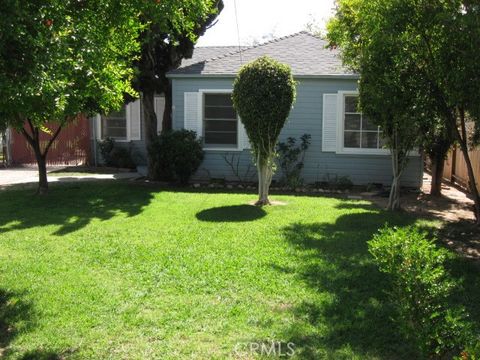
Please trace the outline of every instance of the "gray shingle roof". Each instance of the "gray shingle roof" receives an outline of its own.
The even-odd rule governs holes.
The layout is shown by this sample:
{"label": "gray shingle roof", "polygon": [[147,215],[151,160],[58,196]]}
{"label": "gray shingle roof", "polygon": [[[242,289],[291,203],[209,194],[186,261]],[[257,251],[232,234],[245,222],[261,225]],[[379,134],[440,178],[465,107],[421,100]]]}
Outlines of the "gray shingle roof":
{"label": "gray shingle roof", "polygon": [[[338,76],[353,75],[353,73],[342,65],[339,50],[335,50],[325,49],[327,42],[307,32],[301,32],[292,35],[280,38],[255,46],[242,49],[240,59],[240,52],[237,47],[222,47],[225,49],[236,49],[232,52],[228,52],[209,59],[205,58],[196,62],[182,63],[182,66],[175,70],[170,72],[168,76],[222,76],[220,75],[235,76],[242,65],[254,60],[263,55],[267,55],[283,63],[290,65],[294,76]],[[218,47],[213,51],[218,51]],[[197,48],[196,51],[203,48]]]}
{"label": "gray shingle roof", "polygon": [[[197,47],[195,48],[191,59],[183,59],[181,64],[181,68],[189,66],[196,63],[211,59],[216,58],[223,55],[234,52],[239,51],[239,46],[208,46],[206,47]],[[243,50],[248,47],[242,47]]]}

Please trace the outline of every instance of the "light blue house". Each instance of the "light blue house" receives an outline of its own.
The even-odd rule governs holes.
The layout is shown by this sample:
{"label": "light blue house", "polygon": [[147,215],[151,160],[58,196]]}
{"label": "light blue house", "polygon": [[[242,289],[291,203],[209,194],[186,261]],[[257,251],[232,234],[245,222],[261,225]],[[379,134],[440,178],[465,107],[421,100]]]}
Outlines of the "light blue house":
{"label": "light blue house", "polygon": [[[225,160],[225,157],[239,160],[240,171],[244,171],[252,162],[248,139],[241,123],[233,108],[230,96],[235,76],[242,65],[266,55],[290,66],[297,83],[297,98],[286,125],[282,132],[280,142],[289,137],[299,138],[305,133],[311,135],[311,144],[306,154],[305,165],[302,176],[306,183],[312,183],[336,176],[348,176],[354,184],[379,183],[389,185],[392,178],[392,167],[389,151],[383,148],[381,131],[356,109],[358,76],[342,66],[338,51],[326,49],[324,41],[306,32],[302,32],[241,50],[228,47],[198,48],[193,59],[184,62],[180,68],[167,74],[172,83],[173,129],[187,128],[195,131],[203,138],[205,158],[195,177],[196,181],[212,178],[236,180],[232,170]],[[127,128],[122,134],[127,135],[125,141],[133,140],[134,146],[142,151],[141,103],[133,103],[125,109],[127,119],[125,123]],[[422,156],[413,153],[402,180],[405,186],[420,187],[422,180]],[[158,108],[160,117],[163,98],[158,96]],[[97,124],[98,132],[102,133],[101,118]],[[128,134],[134,134],[136,138],[128,138]]]}

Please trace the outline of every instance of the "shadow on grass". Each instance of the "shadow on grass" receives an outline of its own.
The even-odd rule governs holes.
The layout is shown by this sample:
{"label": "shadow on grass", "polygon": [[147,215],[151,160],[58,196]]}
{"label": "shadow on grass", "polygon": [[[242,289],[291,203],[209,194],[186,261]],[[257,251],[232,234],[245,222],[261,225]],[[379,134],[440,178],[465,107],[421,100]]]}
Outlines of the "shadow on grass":
{"label": "shadow on grass", "polygon": [[70,357],[70,356],[75,352],[70,350],[59,352],[52,351],[40,349],[38,350],[34,350],[26,352],[26,353],[19,357],[20,360],[63,360]]}
{"label": "shadow on grass", "polygon": [[35,351],[30,351],[26,353],[20,357],[20,360],[59,360],[63,358],[62,356],[57,353],[52,351],[34,350]]}
{"label": "shadow on grass", "polygon": [[78,230],[89,224],[93,219],[107,220],[122,212],[128,216],[135,216],[142,212],[143,208],[149,204],[153,196],[152,191],[140,186],[130,186],[126,183],[104,182],[73,184],[57,184],[51,186],[50,193],[46,196],[35,196],[28,190],[12,190],[0,192],[0,234],[15,230],[32,228],[40,226],[57,225],[61,227],[52,234],[61,236]]}
{"label": "shadow on grass", "polygon": [[27,331],[34,325],[31,318],[31,305],[24,301],[22,294],[12,292],[0,289],[0,349],[5,349],[0,353],[0,357],[8,355],[9,351],[8,346],[19,333]]}
{"label": "shadow on grass", "polygon": [[201,221],[214,222],[247,222],[256,220],[261,218],[265,216],[266,212],[260,207],[255,206],[251,205],[235,205],[233,206],[226,206],[218,207],[207,209],[201,211],[196,214],[196,218]]}
{"label": "shadow on grass", "polygon": [[414,219],[401,214],[390,214],[365,204],[363,212],[359,212],[362,205],[357,203],[354,207],[358,211],[340,216],[335,223],[296,223],[284,229],[284,236],[297,252],[298,260],[295,272],[301,280],[320,294],[327,294],[331,301],[316,301],[312,299],[298,304],[292,310],[295,321],[284,330],[284,340],[295,343],[297,357],[304,359],[333,358],[354,358],[376,357],[392,359],[416,358],[411,345],[398,335],[395,325],[391,320],[393,312],[386,295],[389,285],[387,278],[378,271],[368,252],[367,241],[371,239],[374,233],[387,222],[392,225],[404,226],[412,223]]}

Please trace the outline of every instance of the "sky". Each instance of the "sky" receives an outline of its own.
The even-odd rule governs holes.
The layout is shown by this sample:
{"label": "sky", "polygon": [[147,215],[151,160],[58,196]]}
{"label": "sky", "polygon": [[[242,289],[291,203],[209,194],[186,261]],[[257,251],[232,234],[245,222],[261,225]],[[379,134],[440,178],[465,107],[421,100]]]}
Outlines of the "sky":
{"label": "sky", "polygon": [[[295,33],[306,29],[306,24],[311,22],[324,31],[326,21],[333,14],[334,0],[236,0],[240,40],[241,45],[251,45],[255,42],[263,42],[269,40],[273,37],[279,37]],[[234,45],[239,45],[236,25],[234,0],[224,0],[225,7],[219,16],[218,21],[212,28],[208,29],[204,36],[199,39],[197,46]]]}

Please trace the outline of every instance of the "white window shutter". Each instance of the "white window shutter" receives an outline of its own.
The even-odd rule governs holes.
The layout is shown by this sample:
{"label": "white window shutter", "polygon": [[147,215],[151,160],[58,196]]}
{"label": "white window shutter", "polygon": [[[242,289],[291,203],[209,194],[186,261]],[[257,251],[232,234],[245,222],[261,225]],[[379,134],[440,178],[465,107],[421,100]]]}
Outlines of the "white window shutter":
{"label": "white window shutter", "polygon": [[129,116],[129,136],[128,140],[141,140],[141,104],[140,99],[138,99],[128,104],[127,109]]}
{"label": "white window shutter", "polygon": [[239,137],[238,135],[239,141],[239,148],[242,149],[250,149],[251,147],[247,133],[245,128],[243,124],[239,118],[238,122],[239,122],[238,128],[239,130]]}
{"label": "white window shutter", "polygon": [[201,97],[201,93],[193,92],[184,92],[184,128],[188,130],[192,130],[196,132],[198,138],[203,136],[201,106],[202,101]]}
{"label": "white window shutter", "polygon": [[338,94],[323,94],[323,111],[322,134],[322,152],[336,152],[337,148],[337,102]]}
{"label": "white window shutter", "polygon": [[163,117],[165,106],[165,97],[163,96],[155,96],[154,105],[154,107],[157,119],[157,133],[160,134],[162,130]]}

